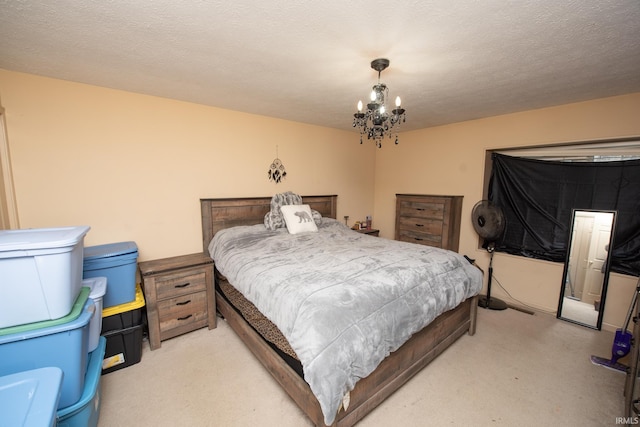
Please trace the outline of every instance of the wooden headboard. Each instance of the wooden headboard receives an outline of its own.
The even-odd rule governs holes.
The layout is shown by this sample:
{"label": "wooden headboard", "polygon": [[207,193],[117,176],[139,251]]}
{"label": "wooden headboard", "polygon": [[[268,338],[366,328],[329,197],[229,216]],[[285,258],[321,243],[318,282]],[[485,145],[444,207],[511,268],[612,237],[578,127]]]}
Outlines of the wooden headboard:
{"label": "wooden headboard", "polygon": [[[203,248],[204,252],[208,252],[208,246],[215,233],[222,229],[242,225],[251,225],[263,223],[265,214],[270,210],[271,195],[267,197],[237,198],[204,199],[200,199],[201,209]],[[311,209],[317,210],[324,217],[336,218],[337,204],[337,195],[327,195],[323,196],[303,196],[303,203],[310,205]]]}

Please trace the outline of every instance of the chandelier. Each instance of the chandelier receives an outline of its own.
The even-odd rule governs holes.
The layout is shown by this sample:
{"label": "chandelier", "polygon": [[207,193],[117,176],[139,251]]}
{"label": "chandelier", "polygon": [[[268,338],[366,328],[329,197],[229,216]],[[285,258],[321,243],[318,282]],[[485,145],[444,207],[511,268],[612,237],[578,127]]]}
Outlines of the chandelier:
{"label": "chandelier", "polygon": [[385,102],[388,95],[388,89],[386,85],[380,82],[380,73],[389,66],[389,59],[380,58],[371,61],[371,68],[378,71],[378,83],[372,87],[372,91],[370,97],[370,101],[367,105],[367,109],[363,112],[363,105],[362,101],[358,101],[358,112],[354,113],[353,128],[359,128],[360,134],[360,143],[363,144],[363,136],[366,135],[368,140],[373,140],[380,149],[382,145],[382,139],[386,136],[390,139],[395,136],[395,144],[398,144],[398,140],[397,131],[401,123],[406,122],[405,109],[401,108],[401,103],[400,96],[396,97],[395,104],[396,108],[391,111],[391,115],[387,110]]}

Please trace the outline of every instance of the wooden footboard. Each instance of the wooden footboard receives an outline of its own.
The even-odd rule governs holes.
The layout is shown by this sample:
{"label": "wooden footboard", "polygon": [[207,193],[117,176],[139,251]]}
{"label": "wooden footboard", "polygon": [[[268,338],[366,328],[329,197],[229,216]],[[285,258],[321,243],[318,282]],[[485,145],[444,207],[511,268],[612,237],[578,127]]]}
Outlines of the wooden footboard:
{"label": "wooden footboard", "polygon": [[[477,296],[465,301],[455,309],[444,313],[425,328],[416,334],[396,351],[390,355],[367,377],[359,381],[350,395],[350,404],[347,411],[340,411],[336,419],[336,426],[352,426],[399,388],[433,360],[467,331],[471,335],[475,334],[475,328],[477,312]],[[320,422],[316,421],[316,425],[323,426],[322,417]]]}
{"label": "wooden footboard", "polygon": [[[383,361],[373,373],[358,382],[350,395],[350,403],[347,411],[340,409],[333,426],[338,427],[347,427],[355,424],[423,368],[467,331],[472,336],[475,332],[477,309],[477,296],[465,301],[458,307],[441,315]],[[317,426],[324,426],[324,418],[319,404],[308,385],[262,338],[231,306],[222,295],[217,294],[216,299],[217,309],[230,326],[294,401]]]}

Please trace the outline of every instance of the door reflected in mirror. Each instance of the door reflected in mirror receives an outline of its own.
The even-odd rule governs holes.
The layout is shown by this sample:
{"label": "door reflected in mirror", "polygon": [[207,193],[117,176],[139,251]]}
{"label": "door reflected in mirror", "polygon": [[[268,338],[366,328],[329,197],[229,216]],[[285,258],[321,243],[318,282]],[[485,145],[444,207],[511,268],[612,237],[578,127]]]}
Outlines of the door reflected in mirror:
{"label": "door reflected in mirror", "polygon": [[615,211],[574,210],[573,215],[567,255],[565,263],[557,317],[569,321],[596,329],[601,329],[609,273],[610,259],[609,255],[615,223]]}

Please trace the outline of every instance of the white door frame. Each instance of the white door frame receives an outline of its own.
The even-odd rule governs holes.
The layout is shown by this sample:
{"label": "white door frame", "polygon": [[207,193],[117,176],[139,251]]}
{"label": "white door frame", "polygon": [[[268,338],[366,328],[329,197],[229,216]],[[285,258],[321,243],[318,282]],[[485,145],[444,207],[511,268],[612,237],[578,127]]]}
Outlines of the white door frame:
{"label": "white door frame", "polygon": [[12,172],[4,109],[1,105],[0,107],[0,229],[15,229],[19,228],[19,221]]}

